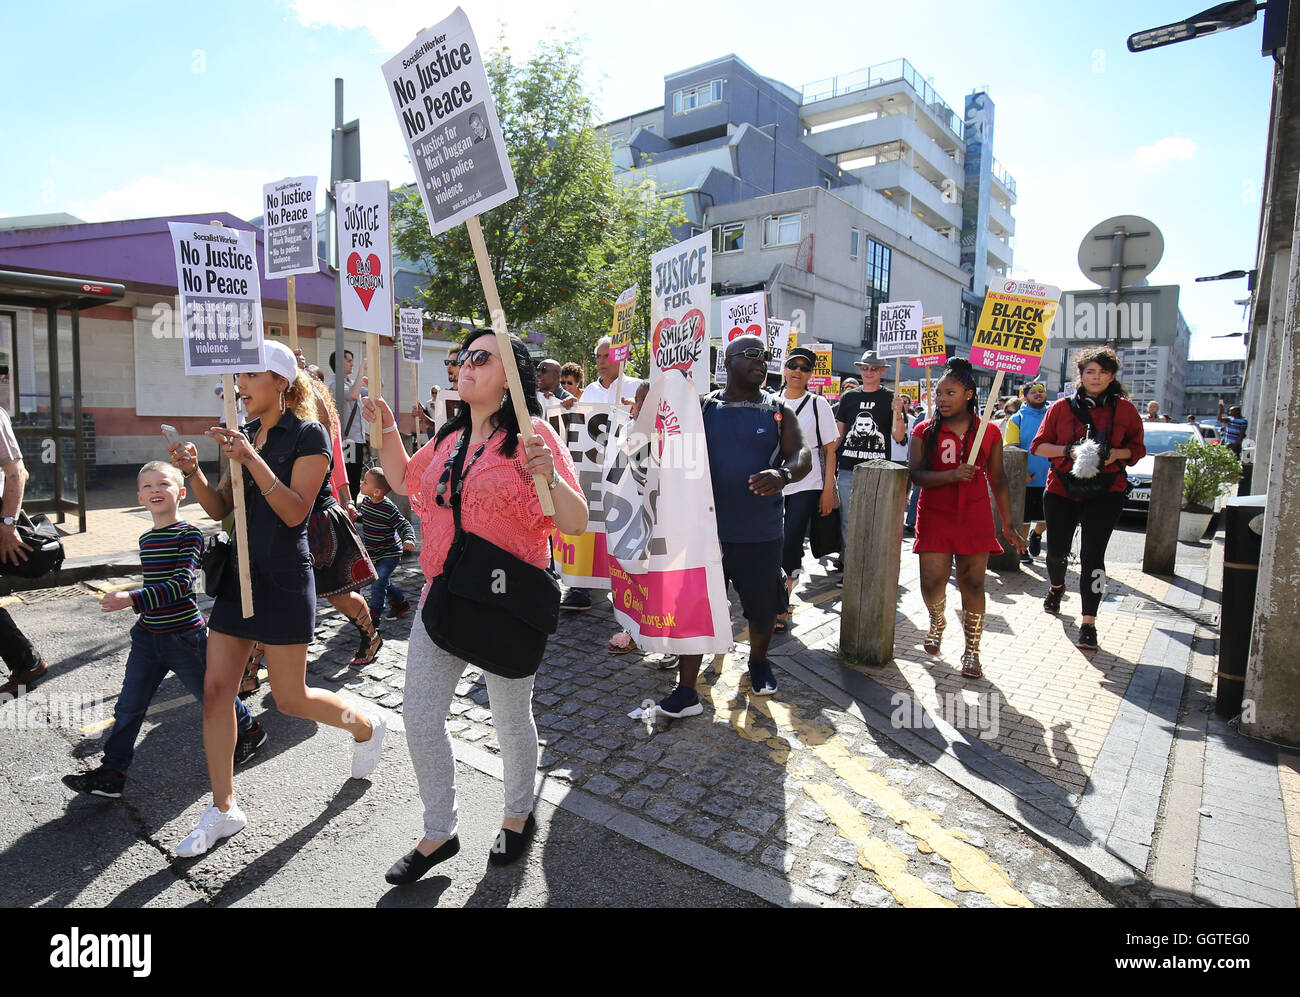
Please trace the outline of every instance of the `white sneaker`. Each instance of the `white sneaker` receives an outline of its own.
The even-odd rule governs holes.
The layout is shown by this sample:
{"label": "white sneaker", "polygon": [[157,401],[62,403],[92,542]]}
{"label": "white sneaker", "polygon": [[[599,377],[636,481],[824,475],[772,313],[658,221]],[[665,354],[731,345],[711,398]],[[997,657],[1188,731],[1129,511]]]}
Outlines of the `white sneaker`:
{"label": "white sneaker", "polygon": [[387,722],[381,713],[377,712],[368,716],[372,726],[371,738],[363,742],[353,742],[351,769],[351,778],[362,779],[368,777],[380,761],[387,728]]}
{"label": "white sneaker", "polygon": [[246,816],[236,803],[232,803],[230,809],[224,813],[212,804],[203,812],[194,831],[176,847],[176,856],[184,858],[195,857],[206,852],[221,839],[231,836],[246,827],[248,822]]}

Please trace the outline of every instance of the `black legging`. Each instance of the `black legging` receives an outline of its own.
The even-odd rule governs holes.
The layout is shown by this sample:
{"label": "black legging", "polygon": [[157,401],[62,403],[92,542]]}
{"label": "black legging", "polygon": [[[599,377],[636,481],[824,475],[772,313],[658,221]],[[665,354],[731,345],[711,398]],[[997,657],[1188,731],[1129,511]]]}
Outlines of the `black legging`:
{"label": "black legging", "polygon": [[1080,590],[1083,616],[1095,616],[1104,591],[1105,573],[1104,555],[1125,499],[1125,492],[1112,492],[1084,501],[1073,500],[1048,491],[1044,495],[1043,500],[1047,531],[1047,551],[1046,564],[1051,584],[1058,587],[1065,584],[1068,559],[1076,527],[1081,528],[1081,553]]}

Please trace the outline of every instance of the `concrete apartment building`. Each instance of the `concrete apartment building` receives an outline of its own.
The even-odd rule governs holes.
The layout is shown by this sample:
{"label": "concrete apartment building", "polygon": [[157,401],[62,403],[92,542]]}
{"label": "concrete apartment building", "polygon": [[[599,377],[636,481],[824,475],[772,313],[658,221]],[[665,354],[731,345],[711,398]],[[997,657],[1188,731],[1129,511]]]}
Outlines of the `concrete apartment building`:
{"label": "concrete apartment building", "polygon": [[994,107],[986,92],[971,93],[961,116],[942,100],[910,63],[902,59],[796,88],[758,74],[737,57],[730,55],[664,77],[664,105],[605,124],[601,129],[612,144],[616,166],[628,182],[651,176],[665,195],[681,196],[690,223],[680,235],[712,229],[714,240],[714,292],[719,295],[765,288],[776,317],[805,319],[802,340],[834,343],[834,369],[847,374],[863,349],[874,344],[875,308],[883,301],[920,299],[928,315],[942,315],[950,349],[966,354],[989,279],[1011,271],[1016,183],[992,156]]}
{"label": "concrete apartment building", "polygon": [[1197,360],[1188,362],[1182,416],[1195,415],[1199,418],[1211,419],[1217,416],[1219,401],[1223,402],[1225,409],[1242,403],[1242,386],[1246,363],[1245,358],[1226,360]]}

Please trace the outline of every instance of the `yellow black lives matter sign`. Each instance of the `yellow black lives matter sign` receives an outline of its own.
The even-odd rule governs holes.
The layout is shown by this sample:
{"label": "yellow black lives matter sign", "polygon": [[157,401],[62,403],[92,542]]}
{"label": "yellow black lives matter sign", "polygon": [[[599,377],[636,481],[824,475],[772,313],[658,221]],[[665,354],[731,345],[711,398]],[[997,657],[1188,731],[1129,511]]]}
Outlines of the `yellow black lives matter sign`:
{"label": "yellow black lives matter sign", "polygon": [[971,363],[977,366],[1028,376],[1037,375],[1061,293],[1059,288],[1030,281],[997,278],[991,283],[985,298],[971,350]]}

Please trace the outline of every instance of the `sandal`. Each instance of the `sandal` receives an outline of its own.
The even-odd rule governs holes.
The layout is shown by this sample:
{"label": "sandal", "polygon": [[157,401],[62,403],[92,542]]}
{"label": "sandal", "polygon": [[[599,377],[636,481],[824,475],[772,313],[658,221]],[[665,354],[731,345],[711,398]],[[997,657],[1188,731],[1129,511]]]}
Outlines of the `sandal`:
{"label": "sandal", "polygon": [[983,677],[983,674],[979,659],[978,653],[967,653],[962,655],[962,664],[961,675],[965,677],[977,679]]}
{"label": "sandal", "polygon": [[363,666],[373,663],[383,645],[383,639],[379,634],[371,616],[367,610],[364,624],[359,617],[351,621],[361,637],[357,654],[348,663],[353,666]]}
{"label": "sandal", "polygon": [[259,643],[255,643],[248,659],[238,692],[238,696],[242,699],[255,692],[260,688],[260,682],[259,671],[262,665],[265,652],[264,647]]}
{"label": "sandal", "polygon": [[635,646],[630,633],[626,631],[621,631],[612,637],[608,643],[607,648],[608,653],[618,655],[626,654],[633,650]]}
{"label": "sandal", "polygon": [[778,616],[775,621],[773,629],[774,633],[786,633],[789,629],[789,621],[788,616],[785,618]]}

